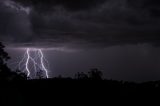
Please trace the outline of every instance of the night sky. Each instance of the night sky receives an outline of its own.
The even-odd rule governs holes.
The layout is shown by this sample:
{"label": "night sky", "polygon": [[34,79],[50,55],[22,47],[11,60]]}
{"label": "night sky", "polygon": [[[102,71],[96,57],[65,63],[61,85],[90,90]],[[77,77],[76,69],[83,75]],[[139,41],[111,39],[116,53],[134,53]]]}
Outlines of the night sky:
{"label": "night sky", "polygon": [[[156,0],[0,0],[0,39],[5,45],[7,51],[12,58],[9,64],[19,61],[21,56],[25,52],[25,48],[43,48],[43,51],[50,64],[50,76],[57,76],[60,74],[63,76],[68,76],[73,77],[75,73],[80,71],[86,72],[93,68],[98,68],[103,71],[105,78],[120,80],[139,81],[160,80],[160,31],[160,1]],[[13,68],[13,64],[9,66]]]}

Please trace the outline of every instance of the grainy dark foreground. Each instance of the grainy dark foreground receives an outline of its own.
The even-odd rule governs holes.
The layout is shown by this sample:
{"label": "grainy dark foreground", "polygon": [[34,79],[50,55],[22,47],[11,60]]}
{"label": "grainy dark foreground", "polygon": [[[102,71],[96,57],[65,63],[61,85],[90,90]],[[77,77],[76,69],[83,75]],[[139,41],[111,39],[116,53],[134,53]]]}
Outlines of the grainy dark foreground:
{"label": "grainy dark foreground", "polygon": [[147,104],[151,103],[153,106],[153,103],[158,103],[159,99],[160,91],[160,82],[151,82],[138,84],[134,83],[121,82],[109,80],[102,81],[86,80],[81,80],[61,79],[56,79],[52,80],[33,80],[27,81],[5,82],[1,82],[0,93],[0,97],[2,98],[0,101],[3,105],[8,106],[8,105],[12,106],[29,106],[33,105],[36,106],[40,105],[49,106],[69,105],[70,106],[97,106],[116,105],[130,105]]}

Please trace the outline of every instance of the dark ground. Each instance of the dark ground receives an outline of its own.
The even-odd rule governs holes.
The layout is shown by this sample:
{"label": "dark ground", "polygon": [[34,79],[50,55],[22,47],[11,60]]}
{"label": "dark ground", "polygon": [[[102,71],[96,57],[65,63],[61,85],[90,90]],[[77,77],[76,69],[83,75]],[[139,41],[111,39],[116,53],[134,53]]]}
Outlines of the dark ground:
{"label": "dark ground", "polygon": [[3,99],[0,99],[1,106],[32,106],[30,105],[36,106],[40,105],[47,106],[61,106],[59,105],[68,106],[97,106],[118,105],[148,105],[148,104],[152,105],[160,102],[159,97],[160,99],[160,83],[159,81],[155,82],[150,82],[138,84],[135,83],[121,82],[109,80],[96,80],[82,80],[62,79],[52,79],[48,80],[36,80],[4,82],[1,81],[0,92],[0,97]]}

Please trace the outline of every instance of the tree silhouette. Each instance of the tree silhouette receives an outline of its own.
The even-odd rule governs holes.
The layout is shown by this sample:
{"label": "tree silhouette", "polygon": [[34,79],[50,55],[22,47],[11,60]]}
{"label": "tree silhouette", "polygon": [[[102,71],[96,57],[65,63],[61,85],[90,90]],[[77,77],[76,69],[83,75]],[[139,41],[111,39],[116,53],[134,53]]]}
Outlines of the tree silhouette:
{"label": "tree silhouette", "polygon": [[43,74],[43,70],[41,70],[36,73],[36,78],[39,79],[43,79],[44,78]]}
{"label": "tree silhouette", "polygon": [[26,79],[26,77],[24,73],[17,73],[21,71],[18,71],[14,72],[9,69],[7,65],[7,62],[10,58],[7,52],[4,51],[5,46],[0,42],[0,80],[17,80]]}
{"label": "tree silhouette", "polygon": [[[20,70],[16,70],[15,73],[15,80],[27,80],[28,78],[26,74]],[[13,73],[14,73],[14,72],[13,71]]]}
{"label": "tree silhouette", "polygon": [[75,78],[78,79],[88,79],[88,75],[82,72],[77,72],[79,73],[75,74]]}
{"label": "tree silhouette", "polygon": [[4,51],[5,46],[0,42],[0,79],[4,79],[8,77],[8,72],[9,74],[10,70],[7,66],[7,62],[10,58],[8,55],[8,53]]}
{"label": "tree silhouette", "polygon": [[103,75],[101,71],[96,68],[93,69],[92,68],[90,72],[88,72],[89,76],[90,79],[99,80],[103,79],[102,78],[102,74]]}
{"label": "tree silhouette", "polygon": [[10,58],[8,55],[8,53],[4,51],[5,46],[0,42],[0,70],[2,66],[6,64],[6,63]]}
{"label": "tree silhouette", "polygon": [[92,68],[94,69],[90,69],[92,70],[87,73],[89,74],[87,74],[83,72],[79,72],[75,74],[75,79],[83,80],[84,79],[89,79],[98,80],[102,80],[102,77],[103,73],[99,70],[96,68]]}

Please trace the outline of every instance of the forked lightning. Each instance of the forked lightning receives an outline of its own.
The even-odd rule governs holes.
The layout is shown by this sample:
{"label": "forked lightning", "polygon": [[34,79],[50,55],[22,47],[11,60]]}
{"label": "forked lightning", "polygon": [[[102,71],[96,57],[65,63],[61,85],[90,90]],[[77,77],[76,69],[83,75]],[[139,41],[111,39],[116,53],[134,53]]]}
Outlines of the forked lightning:
{"label": "forked lightning", "polygon": [[31,74],[35,74],[35,78],[36,77],[36,73],[40,71],[43,71],[45,77],[48,78],[49,78],[48,71],[48,65],[49,67],[47,59],[45,58],[43,53],[41,49],[35,49],[27,48],[25,53],[24,54],[24,55],[22,59],[19,63],[18,66],[20,71],[21,70],[24,72],[26,72],[28,77],[31,77]]}

